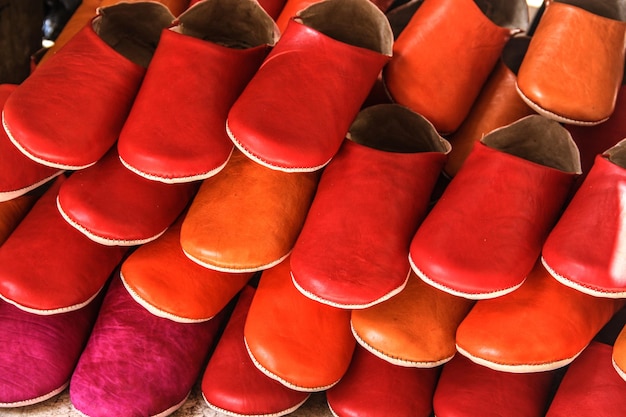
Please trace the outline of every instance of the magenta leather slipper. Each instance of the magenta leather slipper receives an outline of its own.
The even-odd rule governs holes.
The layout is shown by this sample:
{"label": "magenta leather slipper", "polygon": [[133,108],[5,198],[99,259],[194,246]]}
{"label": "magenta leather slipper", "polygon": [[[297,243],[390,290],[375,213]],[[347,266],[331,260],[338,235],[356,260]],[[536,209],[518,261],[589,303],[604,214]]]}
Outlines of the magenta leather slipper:
{"label": "magenta leather slipper", "polygon": [[57,395],[67,387],[76,364],[84,348],[96,318],[102,299],[101,294],[81,308],[73,311],[43,316],[24,311],[0,299],[0,372],[0,409],[26,406],[42,402]]}
{"label": "magenta leather slipper", "polygon": [[70,399],[73,405],[80,413],[92,417],[133,416],[166,416],[178,409],[186,399],[199,375],[224,318],[223,314],[203,323],[179,323],[153,315],[131,298],[118,277],[112,281],[103,301],[99,315],[85,349],[79,360],[70,382]]}

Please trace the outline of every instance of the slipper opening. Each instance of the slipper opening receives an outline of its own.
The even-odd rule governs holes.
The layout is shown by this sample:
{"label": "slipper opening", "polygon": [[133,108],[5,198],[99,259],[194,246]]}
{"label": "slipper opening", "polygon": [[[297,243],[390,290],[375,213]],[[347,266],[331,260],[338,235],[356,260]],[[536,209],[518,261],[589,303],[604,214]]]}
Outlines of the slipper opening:
{"label": "slipper opening", "polygon": [[336,40],[355,46],[372,50],[388,56],[392,55],[393,34],[388,20],[378,7],[368,0],[325,0],[313,4],[297,13],[295,20]]}
{"label": "slipper opening", "polygon": [[626,139],[623,139],[614,146],[607,150],[604,154],[610,161],[619,166],[626,169]]}
{"label": "slipper opening", "polygon": [[531,115],[523,118],[509,125],[496,129],[488,134],[481,140],[485,145],[509,154],[549,167],[563,171],[580,174],[581,168],[579,151],[569,132],[557,122],[539,115]]}
{"label": "slipper opening", "polygon": [[265,45],[274,45],[279,37],[278,29],[274,22],[256,0],[207,0],[195,4],[180,16],[177,20],[179,24],[174,30],[186,35],[236,49],[245,49]]}
{"label": "slipper opening", "polygon": [[424,117],[403,106],[396,104],[381,104],[367,107],[359,113],[349,129],[348,138],[354,142],[383,151],[403,153],[434,152],[448,153],[450,149],[450,144],[438,134],[432,124]]}
{"label": "slipper opening", "polygon": [[124,3],[124,2],[98,9],[98,13],[92,24],[94,30],[102,40],[119,53],[134,63],[147,68],[159,41],[162,30],[170,26],[174,17],[164,4],[153,2]]}

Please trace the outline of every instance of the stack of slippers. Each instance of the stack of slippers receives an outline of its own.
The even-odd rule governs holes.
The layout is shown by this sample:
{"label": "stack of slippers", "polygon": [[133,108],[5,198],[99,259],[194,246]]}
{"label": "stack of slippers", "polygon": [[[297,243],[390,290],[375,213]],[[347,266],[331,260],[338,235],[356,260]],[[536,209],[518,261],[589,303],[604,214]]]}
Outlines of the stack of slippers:
{"label": "stack of slippers", "polygon": [[[127,248],[104,246],[92,241],[69,225],[61,216],[56,207],[56,197],[59,189],[67,179],[60,175],[37,201],[0,248],[2,287],[0,291],[2,315],[2,330],[0,334],[3,339],[2,369],[4,375],[0,389],[1,403],[6,407],[25,405],[42,401],[61,392],[68,384],[77,361],[83,350],[98,312],[106,282],[126,253]],[[23,262],[34,253],[38,254],[36,262]]]}
{"label": "stack of slippers", "polygon": [[[196,386],[210,410],[232,416],[281,416],[295,412],[314,393],[324,393],[331,413],[337,417],[377,415],[458,417],[462,415],[559,416],[613,415],[625,407],[626,328],[608,345],[596,337],[626,304],[624,212],[626,156],[623,80],[626,45],[626,7],[614,0],[600,4],[587,0],[547,2],[533,36],[527,36],[528,10],[525,1],[411,0],[393,9],[390,0],[301,0],[93,1],[83,2],[56,46],[21,85],[0,85],[3,130],[0,134],[0,337],[0,407],[13,408],[42,402],[68,389],[73,408],[90,417],[145,415],[165,417],[179,409]],[[380,86],[389,100],[374,103]]]}

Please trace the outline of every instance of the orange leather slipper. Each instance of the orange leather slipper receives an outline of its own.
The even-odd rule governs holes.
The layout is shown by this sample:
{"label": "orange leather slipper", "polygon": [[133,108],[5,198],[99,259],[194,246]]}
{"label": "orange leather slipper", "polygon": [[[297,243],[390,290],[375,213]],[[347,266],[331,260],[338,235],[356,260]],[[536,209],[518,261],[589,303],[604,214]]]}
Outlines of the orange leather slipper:
{"label": "orange leather slipper", "polygon": [[295,390],[309,392],[325,390],[338,382],[348,368],[356,342],[350,330],[350,312],[320,303],[304,296],[295,287],[290,278],[289,257],[286,260],[262,274],[247,317],[244,330],[244,337],[249,354],[256,366],[268,376]]}
{"label": "orange leather slipper", "polygon": [[462,354],[478,364],[500,371],[525,373],[545,371],[564,367],[573,361],[593,339],[596,334],[626,302],[626,300],[594,297],[562,285],[551,277],[539,260],[523,285],[512,293],[491,300],[479,300],[457,329],[456,340],[457,350]]}
{"label": "orange leather slipper", "polygon": [[222,310],[252,277],[253,273],[226,273],[208,269],[196,264],[187,258],[180,247],[180,230],[182,221],[182,217],[157,239],[141,246],[122,263],[120,275],[125,287],[134,299],[155,315],[179,322],[199,322],[209,320]]}

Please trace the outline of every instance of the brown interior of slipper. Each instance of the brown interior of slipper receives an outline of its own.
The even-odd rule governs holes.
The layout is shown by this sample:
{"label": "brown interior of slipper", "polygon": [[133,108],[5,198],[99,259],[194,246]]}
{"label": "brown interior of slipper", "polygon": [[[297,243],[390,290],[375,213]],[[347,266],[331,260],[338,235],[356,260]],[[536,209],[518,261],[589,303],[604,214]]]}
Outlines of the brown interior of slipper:
{"label": "brown interior of slipper", "polygon": [[296,21],[314,29],[338,41],[355,46],[372,50],[388,56],[392,55],[393,34],[389,23],[386,17],[371,1],[357,0],[323,0],[304,9],[297,14]]}
{"label": "brown interior of slipper", "polygon": [[583,9],[591,13],[610,19],[622,21],[626,21],[626,3],[622,0],[558,0],[558,2],[572,5]]}
{"label": "brown interior of slipper", "polygon": [[434,128],[426,119],[414,112],[402,106],[395,104],[381,104],[368,107],[361,111],[357,116],[351,126],[347,137],[354,142],[383,151],[403,153],[434,152],[440,152],[447,153],[450,149],[450,144],[439,135]]}
{"label": "brown interior of slipper", "polygon": [[174,17],[168,9],[163,4],[155,2],[139,2],[135,3],[119,3],[99,10],[99,17],[93,20],[93,28],[100,38],[118,52],[136,64],[147,67],[153,55],[159,40],[162,30],[172,24]]}
{"label": "brown interior of slipper", "polygon": [[481,141],[486,145],[499,150],[539,164],[557,169],[566,172],[581,173],[581,168],[579,152],[577,147],[568,131],[557,122],[538,115],[530,115],[510,125],[495,130],[485,136]]}
{"label": "brown interior of slipper", "polygon": [[529,25],[529,19],[528,6],[525,0],[474,0],[476,4],[487,18],[488,18],[495,24],[501,27],[512,29],[520,29],[526,31]]}
{"label": "brown interior of slipper", "polygon": [[178,19],[179,25],[175,30],[184,34],[232,48],[242,49],[264,45],[274,45],[278,37],[278,30],[273,20],[255,0],[211,0],[197,3],[181,15]]}
{"label": "brown interior of slipper", "polygon": [[611,162],[623,168],[626,168],[626,139],[623,139],[617,144],[605,152],[605,154]]}

